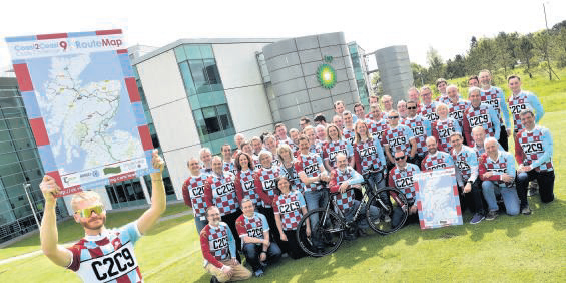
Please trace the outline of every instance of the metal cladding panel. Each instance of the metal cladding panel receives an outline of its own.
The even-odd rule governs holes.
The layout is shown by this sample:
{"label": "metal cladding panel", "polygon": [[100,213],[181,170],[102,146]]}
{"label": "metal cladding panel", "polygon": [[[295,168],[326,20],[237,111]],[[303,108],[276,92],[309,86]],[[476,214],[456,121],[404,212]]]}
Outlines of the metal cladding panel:
{"label": "metal cladding panel", "polygon": [[[274,122],[296,121],[297,118],[306,115],[312,116],[317,113],[334,113],[333,101],[344,100],[348,109],[353,111],[353,103],[360,101],[347,43],[342,32],[322,34],[282,40],[265,46],[262,50],[265,58],[265,62],[271,78],[271,85],[275,99],[270,101],[271,111],[279,115],[272,115]],[[317,73],[320,66],[325,63],[333,67],[336,73],[336,85],[329,89],[324,88],[318,80]],[[325,61],[330,55],[333,60]]]}
{"label": "metal cladding panel", "polygon": [[407,89],[413,85],[413,78],[407,46],[403,45],[392,46],[377,50],[375,53],[377,64],[380,71],[382,84],[385,94],[390,94],[395,102],[401,99],[406,99],[406,95]]}

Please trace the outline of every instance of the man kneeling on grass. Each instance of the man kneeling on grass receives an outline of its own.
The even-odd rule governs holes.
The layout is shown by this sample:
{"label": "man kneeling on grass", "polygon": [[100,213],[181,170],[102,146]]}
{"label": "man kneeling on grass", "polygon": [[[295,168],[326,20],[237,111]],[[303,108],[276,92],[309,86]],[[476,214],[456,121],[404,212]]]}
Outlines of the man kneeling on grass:
{"label": "man kneeling on grass", "polygon": [[259,277],[263,276],[266,266],[280,260],[281,252],[278,246],[275,242],[270,242],[269,232],[270,228],[264,215],[255,212],[253,203],[249,198],[244,198],[241,203],[243,214],[236,219],[236,228],[242,244],[242,250],[245,254],[246,260],[252,267],[254,276]]}
{"label": "man kneeling on grass", "polygon": [[200,240],[201,250],[204,260],[204,267],[213,276],[210,282],[222,282],[242,280],[247,279],[251,277],[251,272],[241,265],[236,258],[236,245],[235,240],[227,224],[221,221],[220,216],[220,212],[216,206],[209,206],[206,211],[206,216],[209,224],[204,227],[200,234]]}
{"label": "man kneeling on grass", "polygon": [[69,269],[77,273],[84,282],[142,282],[142,276],[134,252],[134,243],[157,222],[160,215],[165,211],[166,203],[163,182],[161,173],[163,169],[164,163],[154,150],[152,164],[155,169],[160,169],[155,173],[151,173],[152,187],[152,203],[150,208],[137,220],[118,229],[106,229],[104,225],[106,221],[106,212],[97,193],[90,191],[81,192],[74,195],[71,201],[75,221],[83,226],[85,233],[85,237],[71,247],[67,249],[57,245],[58,237],[55,212],[56,200],[54,196],[60,193],[60,189],[53,178],[46,175],[40,185],[41,190],[46,202],[40,232],[41,247],[44,254],[55,264]]}

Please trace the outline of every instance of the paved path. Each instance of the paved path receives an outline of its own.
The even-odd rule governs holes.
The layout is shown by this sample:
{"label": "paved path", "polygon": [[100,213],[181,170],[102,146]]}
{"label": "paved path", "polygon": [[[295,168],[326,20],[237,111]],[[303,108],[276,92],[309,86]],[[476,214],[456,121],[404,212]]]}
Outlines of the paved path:
{"label": "paved path", "polygon": [[[0,265],[6,264],[14,261],[31,257],[41,254],[42,254],[42,250],[38,250],[36,251],[20,255],[6,259],[0,260]],[[184,211],[180,213],[167,216],[163,217],[158,220],[158,222],[164,221],[181,217],[192,214],[192,210],[187,210],[189,211]],[[61,244],[59,245],[66,246],[64,247],[70,246],[76,242],[77,241],[71,241],[73,242],[69,242]]]}

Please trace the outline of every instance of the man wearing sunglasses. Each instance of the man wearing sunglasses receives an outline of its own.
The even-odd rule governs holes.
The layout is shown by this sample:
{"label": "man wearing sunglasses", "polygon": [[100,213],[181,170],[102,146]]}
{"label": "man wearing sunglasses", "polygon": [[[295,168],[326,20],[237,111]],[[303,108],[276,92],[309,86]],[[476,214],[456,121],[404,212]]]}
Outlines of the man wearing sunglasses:
{"label": "man wearing sunglasses", "polygon": [[[408,203],[409,217],[410,217],[406,222],[418,222],[418,211],[415,199],[416,194],[413,179],[414,175],[420,173],[420,170],[418,166],[413,164],[407,163],[407,155],[402,151],[398,151],[394,153],[396,166],[391,170],[389,175],[388,184],[390,187],[394,187],[404,193],[407,199]],[[400,220],[397,213],[393,214],[392,221],[393,226],[397,226]]]}
{"label": "man wearing sunglasses", "polygon": [[55,264],[69,269],[77,273],[84,282],[112,281],[121,282],[142,282],[142,276],[134,252],[134,243],[153,226],[166,208],[164,187],[161,173],[165,164],[154,150],[152,161],[153,168],[160,169],[155,173],[151,173],[152,187],[151,207],[137,220],[117,229],[106,229],[104,225],[106,221],[106,214],[99,195],[92,191],[83,191],[72,196],[71,205],[74,212],[74,218],[76,222],[83,226],[86,236],[70,248],[65,248],[57,245],[58,237],[55,208],[56,204],[55,195],[60,194],[60,188],[52,177],[45,175],[41,184],[40,188],[45,199],[44,213],[40,230],[40,240],[43,253]]}
{"label": "man wearing sunglasses", "polygon": [[389,112],[388,120],[389,118],[389,127],[383,132],[382,141],[387,158],[389,162],[388,169],[392,168],[395,162],[393,155],[395,152],[400,151],[404,152],[406,156],[408,156],[411,163],[414,162],[414,157],[416,156],[417,148],[416,141],[412,131],[408,126],[399,124],[400,116],[396,109]]}
{"label": "man wearing sunglasses", "polygon": [[426,138],[432,135],[432,131],[431,124],[430,120],[425,119],[420,115],[418,115],[418,107],[416,101],[410,100],[407,104],[408,113],[408,117],[403,120],[403,124],[409,127],[412,131],[415,137],[417,152],[415,156],[415,164],[420,165],[426,154],[428,150],[426,144]]}

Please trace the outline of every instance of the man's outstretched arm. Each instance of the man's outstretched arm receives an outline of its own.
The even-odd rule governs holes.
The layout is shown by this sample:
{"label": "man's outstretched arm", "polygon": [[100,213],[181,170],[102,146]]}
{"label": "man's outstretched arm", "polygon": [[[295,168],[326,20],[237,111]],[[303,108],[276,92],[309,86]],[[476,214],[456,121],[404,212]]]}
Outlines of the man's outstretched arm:
{"label": "man's outstretched arm", "polygon": [[55,210],[56,206],[56,199],[54,195],[59,193],[59,188],[55,181],[52,177],[45,175],[41,184],[40,187],[45,200],[45,207],[40,229],[40,238],[42,251],[52,262],[59,266],[66,267],[70,264],[72,257],[72,253],[68,250],[58,245],[58,232],[56,224],[56,214]]}
{"label": "man's outstretched arm", "polygon": [[165,211],[166,205],[164,187],[162,176],[162,172],[164,167],[164,163],[162,159],[157,155],[157,150],[153,150],[152,164],[153,168],[160,170],[155,173],[151,173],[150,175],[152,183],[152,188],[151,205],[149,209],[143,213],[137,221],[137,226],[138,230],[141,234],[145,234],[157,221],[162,213]]}

